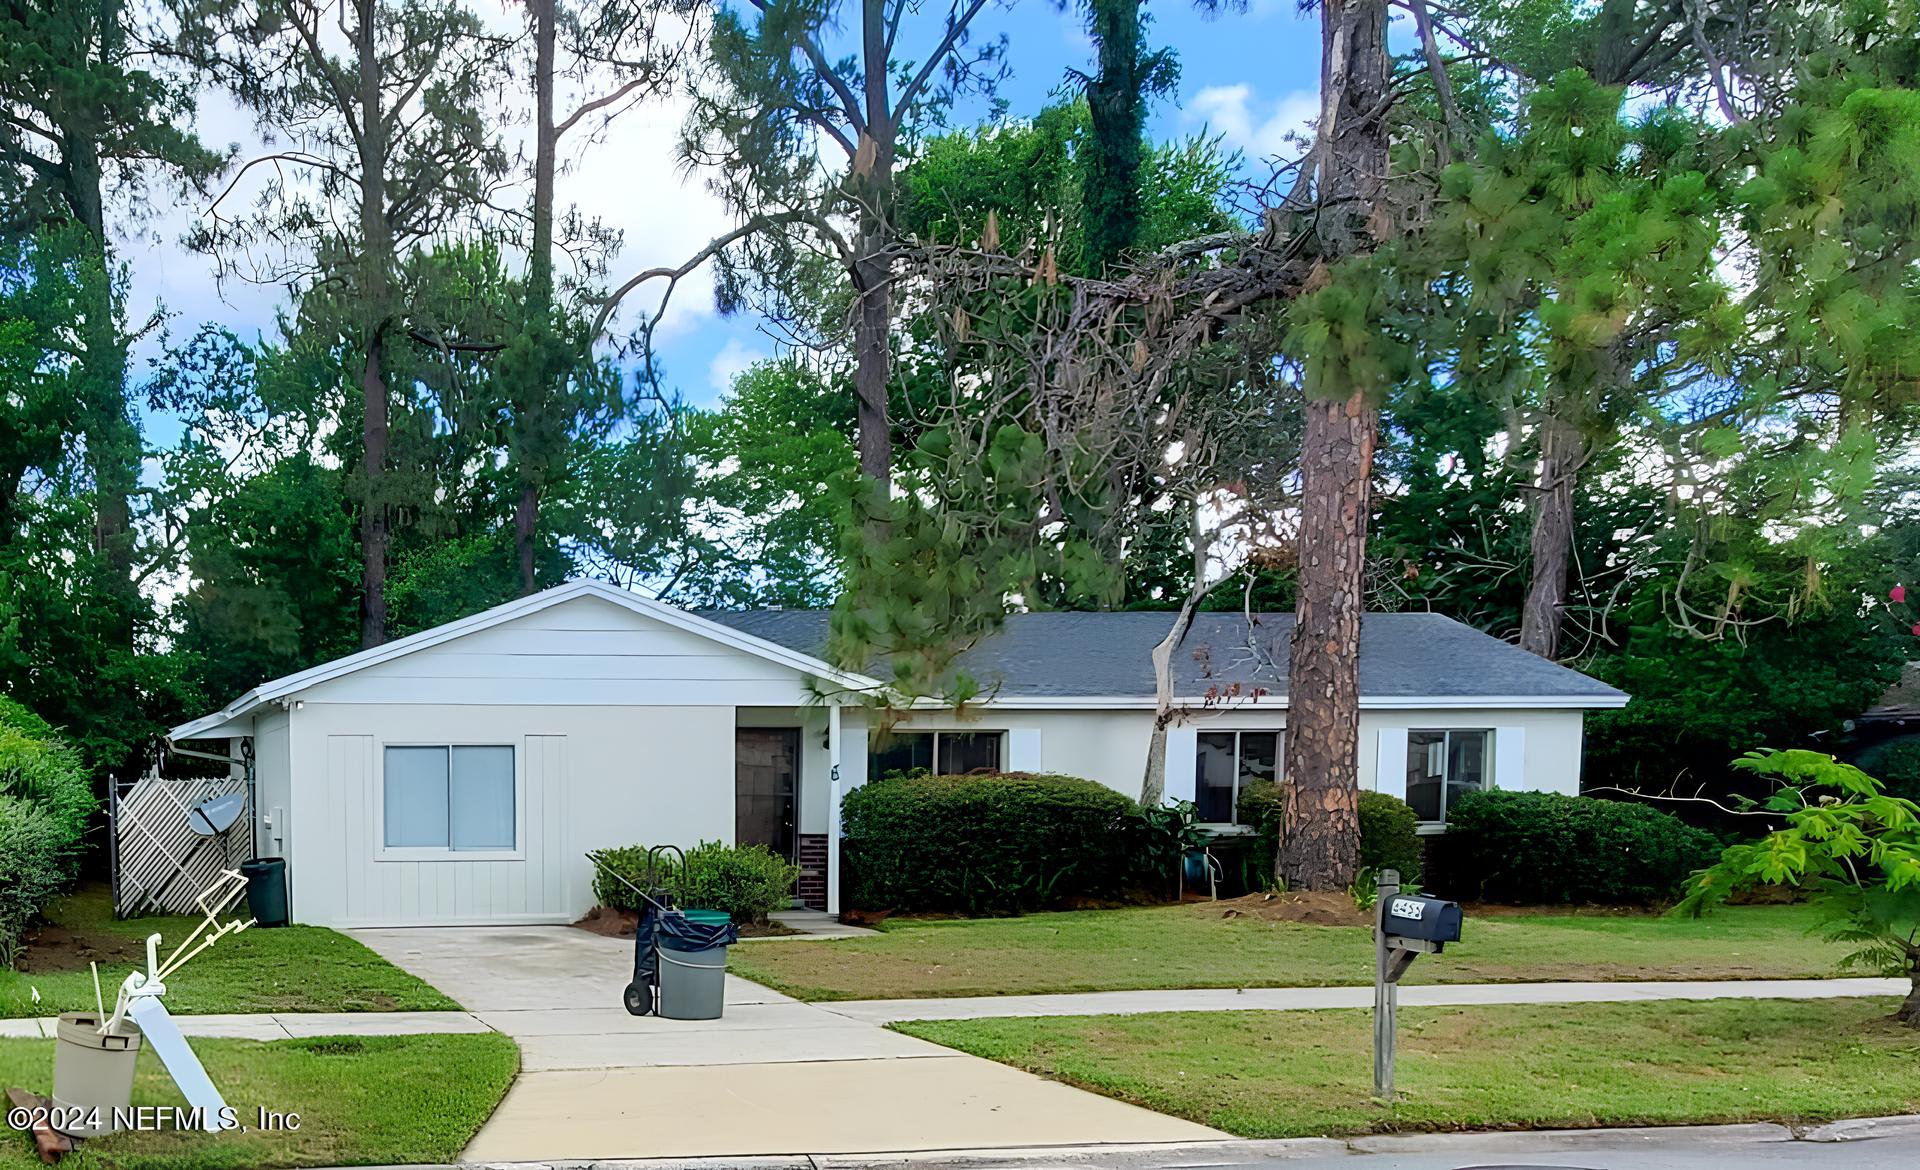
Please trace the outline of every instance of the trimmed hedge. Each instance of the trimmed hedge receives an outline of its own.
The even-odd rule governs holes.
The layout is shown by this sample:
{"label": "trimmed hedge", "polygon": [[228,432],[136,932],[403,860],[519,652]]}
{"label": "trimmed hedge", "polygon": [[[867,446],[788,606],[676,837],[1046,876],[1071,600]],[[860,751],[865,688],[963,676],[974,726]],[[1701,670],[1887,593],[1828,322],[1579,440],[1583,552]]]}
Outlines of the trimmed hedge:
{"label": "trimmed hedge", "polygon": [[24,930],[45,902],[59,892],[66,880],[66,868],[71,844],[58,820],[47,811],[25,801],[0,794],[0,967],[11,967],[17,959]]}
{"label": "trimmed hedge", "polygon": [[[686,873],[682,875],[670,854],[661,856],[671,866],[660,876],[667,887],[678,890],[684,907],[727,911],[737,923],[765,923],[772,912],[790,907],[800,869],[762,845],[736,846],[708,840],[686,851]],[[591,851],[587,855],[635,885],[644,886],[646,846],[628,846]],[[593,890],[600,905],[637,912],[642,905],[638,895],[596,865]]]}
{"label": "trimmed hedge", "polygon": [[1425,846],[1417,831],[1419,822],[1416,813],[1406,802],[1389,794],[1363,790],[1359,793],[1358,812],[1360,831],[1360,866],[1378,872],[1391,867],[1399,872],[1403,885],[1418,884],[1423,878]]}
{"label": "trimmed hedge", "polygon": [[1139,804],[1094,781],[1058,775],[1004,773],[962,776],[904,775],[873,781],[851,791],[843,801],[843,895],[848,905],[870,910],[957,911],[975,915],[1012,914],[1036,909],[1074,897],[1112,897],[1131,884]]}
{"label": "trimmed hedge", "polygon": [[1666,812],[1647,805],[1549,793],[1485,790],[1465,794],[1449,807],[1448,829],[1436,846],[1442,887],[1450,897],[1516,904],[1548,903],[1647,904],[1670,899],[1691,872],[1712,862],[1720,850],[1714,837]]}

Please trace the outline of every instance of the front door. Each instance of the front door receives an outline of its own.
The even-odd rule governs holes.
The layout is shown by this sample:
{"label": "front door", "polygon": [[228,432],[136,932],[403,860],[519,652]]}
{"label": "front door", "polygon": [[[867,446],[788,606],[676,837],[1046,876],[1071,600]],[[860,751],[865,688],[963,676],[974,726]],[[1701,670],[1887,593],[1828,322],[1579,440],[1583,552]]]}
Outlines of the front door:
{"label": "front door", "polygon": [[793,860],[795,843],[795,818],[800,736],[799,728],[736,728],[736,843],[742,845],[761,844],[788,860]]}

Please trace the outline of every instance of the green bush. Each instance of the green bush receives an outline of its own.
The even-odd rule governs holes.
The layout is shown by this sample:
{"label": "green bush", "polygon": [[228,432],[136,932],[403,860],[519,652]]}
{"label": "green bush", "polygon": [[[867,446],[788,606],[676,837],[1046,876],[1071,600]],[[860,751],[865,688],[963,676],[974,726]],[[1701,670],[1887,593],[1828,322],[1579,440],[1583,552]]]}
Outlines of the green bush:
{"label": "green bush", "polygon": [[1546,903],[1649,904],[1671,898],[1690,873],[1710,863],[1720,850],[1713,836],[1651,806],[1549,793],[1488,790],[1468,793],[1450,805],[1448,829],[1437,845],[1439,887],[1450,897],[1516,904]]}
{"label": "green bush", "polygon": [[1424,844],[1417,831],[1419,825],[1417,814],[1405,801],[1386,793],[1363,791],[1359,793],[1358,814],[1360,829],[1360,865],[1376,872],[1390,868],[1398,871],[1404,884],[1418,884],[1423,876]]}
{"label": "green bush", "polygon": [[[1364,790],[1358,794],[1358,816],[1361,834],[1360,865],[1375,870],[1391,867],[1399,870],[1405,883],[1417,883],[1421,878],[1424,849],[1417,832],[1418,820],[1410,806],[1391,795]],[[1241,786],[1236,805],[1240,823],[1254,828],[1260,838],[1256,850],[1262,874],[1272,874],[1282,810],[1281,785],[1271,781],[1256,781]]]}
{"label": "green bush", "polygon": [[77,752],[47,726],[45,722],[10,700],[0,700],[0,791],[0,795],[31,803],[49,817],[61,841],[60,852],[69,865],[98,805],[89,776]]}
{"label": "green bush", "polygon": [[45,902],[65,884],[71,844],[53,815],[30,803],[10,796],[0,796],[0,967],[11,967],[17,958],[24,929]]}
{"label": "green bush", "polygon": [[727,911],[739,923],[765,923],[772,912],[790,907],[800,869],[763,845],[731,846],[716,842],[704,842],[687,852],[687,876],[682,888],[686,906]]}
{"label": "green bush", "polygon": [[[687,851],[684,875],[672,853],[660,854],[661,866],[654,877],[677,897],[683,907],[725,910],[739,923],[765,923],[772,912],[789,907],[800,869],[762,845],[735,846],[709,840]],[[591,851],[588,856],[597,862],[593,890],[600,905],[634,911],[641,908],[641,898],[626,884],[606,872],[610,869],[635,886],[646,887],[646,846],[628,846]]]}
{"label": "green bush", "polygon": [[1116,897],[1133,882],[1139,807],[1136,801],[1093,781],[1057,775],[1008,773],[964,776],[900,776],[871,782],[851,791],[843,801],[843,893],[849,906],[907,911],[958,911],[976,915],[1021,913],[1077,897]]}

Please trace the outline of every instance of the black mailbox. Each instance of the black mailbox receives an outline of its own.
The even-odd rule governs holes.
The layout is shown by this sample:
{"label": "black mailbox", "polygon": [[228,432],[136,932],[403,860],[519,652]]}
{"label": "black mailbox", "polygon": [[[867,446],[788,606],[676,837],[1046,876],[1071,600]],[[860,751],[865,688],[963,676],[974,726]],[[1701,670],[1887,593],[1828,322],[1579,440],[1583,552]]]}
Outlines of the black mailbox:
{"label": "black mailbox", "polygon": [[1463,917],[1459,905],[1455,902],[1421,896],[1396,894],[1389,896],[1382,918],[1382,930],[1390,939],[1396,937],[1439,943],[1458,941],[1461,937]]}

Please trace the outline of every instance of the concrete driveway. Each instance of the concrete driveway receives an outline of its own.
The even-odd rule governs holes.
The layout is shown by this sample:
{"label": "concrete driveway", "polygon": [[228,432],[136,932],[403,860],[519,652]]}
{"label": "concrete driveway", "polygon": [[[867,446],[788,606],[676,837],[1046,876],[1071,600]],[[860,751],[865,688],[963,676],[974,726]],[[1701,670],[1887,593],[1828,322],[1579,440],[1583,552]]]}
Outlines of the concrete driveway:
{"label": "concrete driveway", "polygon": [[833,1154],[1227,1140],[1226,1134],[1085,1092],[815,1007],[729,975],[722,1020],[677,1021],[627,1015],[619,1000],[632,966],[632,943],[566,927],[451,927],[352,931],[354,937],[450,996],[489,1026],[517,1040],[524,1072],[463,1157],[480,1162],[741,1155]]}

